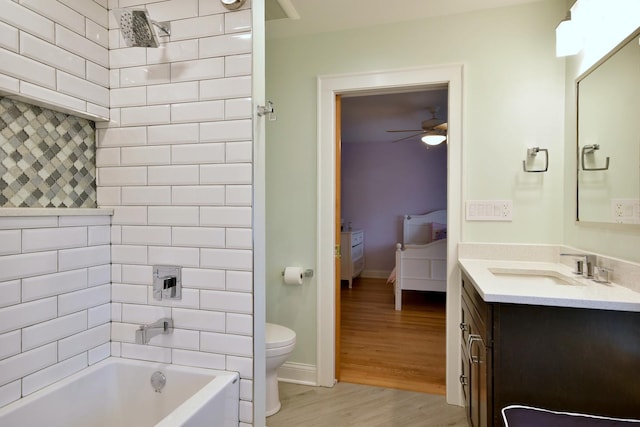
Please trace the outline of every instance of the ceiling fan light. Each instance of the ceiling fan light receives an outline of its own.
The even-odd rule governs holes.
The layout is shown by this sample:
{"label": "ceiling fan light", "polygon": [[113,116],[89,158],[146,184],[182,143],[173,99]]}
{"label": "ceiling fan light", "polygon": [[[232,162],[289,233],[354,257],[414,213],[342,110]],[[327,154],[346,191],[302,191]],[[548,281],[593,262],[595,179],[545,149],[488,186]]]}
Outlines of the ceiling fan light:
{"label": "ceiling fan light", "polygon": [[429,134],[425,135],[421,138],[422,142],[423,142],[428,145],[438,145],[442,143],[446,140],[446,136],[445,135],[435,134]]}

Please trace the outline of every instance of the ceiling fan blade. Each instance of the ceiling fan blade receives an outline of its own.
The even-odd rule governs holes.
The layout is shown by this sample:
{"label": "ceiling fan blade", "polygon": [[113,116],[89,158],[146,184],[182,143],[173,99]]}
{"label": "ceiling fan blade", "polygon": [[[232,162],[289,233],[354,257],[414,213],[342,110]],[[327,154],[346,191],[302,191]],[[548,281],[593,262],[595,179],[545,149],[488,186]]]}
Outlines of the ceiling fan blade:
{"label": "ceiling fan blade", "polygon": [[407,129],[405,130],[388,130],[385,132],[391,132],[389,133],[398,132],[421,132],[424,130],[422,129]]}
{"label": "ceiling fan blade", "polygon": [[439,118],[430,118],[432,119],[423,120],[421,123],[422,128],[425,129],[430,129],[440,125],[445,121]]}
{"label": "ceiling fan blade", "polygon": [[443,123],[433,127],[434,130],[443,131],[445,131],[445,133],[448,129],[448,123],[446,122],[444,123]]}
{"label": "ceiling fan blade", "polygon": [[395,143],[410,139],[420,135],[424,134],[424,132],[420,132],[416,134],[415,134],[405,137],[392,141],[392,143]]}

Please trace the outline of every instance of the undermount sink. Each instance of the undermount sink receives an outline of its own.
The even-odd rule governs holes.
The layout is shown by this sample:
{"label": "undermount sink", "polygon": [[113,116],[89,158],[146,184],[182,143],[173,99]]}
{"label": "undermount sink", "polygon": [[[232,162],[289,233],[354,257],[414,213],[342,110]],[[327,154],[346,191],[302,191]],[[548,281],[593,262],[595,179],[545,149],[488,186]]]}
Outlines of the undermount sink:
{"label": "undermount sink", "polygon": [[548,270],[514,269],[515,268],[490,268],[489,271],[494,275],[501,278],[517,280],[520,283],[525,283],[535,285],[551,285],[574,286],[583,286],[585,285],[570,277],[556,271]]}

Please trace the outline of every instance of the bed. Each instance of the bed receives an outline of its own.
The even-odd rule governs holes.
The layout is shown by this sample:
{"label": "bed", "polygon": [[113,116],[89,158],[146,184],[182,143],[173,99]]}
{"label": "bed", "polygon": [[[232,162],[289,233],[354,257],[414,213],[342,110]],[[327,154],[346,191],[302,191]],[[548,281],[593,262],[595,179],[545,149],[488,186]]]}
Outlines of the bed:
{"label": "bed", "polygon": [[421,215],[404,215],[403,220],[403,242],[397,244],[395,256],[396,262],[395,267],[388,281],[394,284],[395,310],[402,310],[402,290],[409,290],[446,292],[447,248],[446,230],[447,210],[439,210]]}

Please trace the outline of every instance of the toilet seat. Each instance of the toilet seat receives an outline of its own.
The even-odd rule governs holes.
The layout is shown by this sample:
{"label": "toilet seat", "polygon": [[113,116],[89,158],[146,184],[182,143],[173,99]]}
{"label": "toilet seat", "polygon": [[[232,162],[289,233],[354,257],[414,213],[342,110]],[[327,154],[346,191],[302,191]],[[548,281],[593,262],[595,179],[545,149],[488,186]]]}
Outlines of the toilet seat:
{"label": "toilet seat", "polygon": [[295,332],[288,328],[281,325],[276,324],[266,323],[265,333],[266,349],[276,349],[282,347],[287,347],[295,344],[296,336]]}

